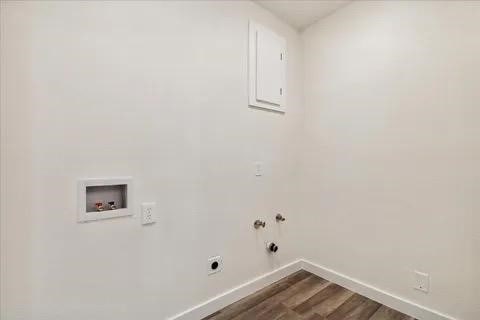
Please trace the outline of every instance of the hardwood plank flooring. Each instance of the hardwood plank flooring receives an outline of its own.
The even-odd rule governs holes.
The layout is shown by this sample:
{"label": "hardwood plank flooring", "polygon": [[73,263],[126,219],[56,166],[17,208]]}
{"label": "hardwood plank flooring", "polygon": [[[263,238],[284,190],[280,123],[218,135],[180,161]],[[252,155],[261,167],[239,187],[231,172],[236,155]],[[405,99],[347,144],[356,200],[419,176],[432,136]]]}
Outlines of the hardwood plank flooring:
{"label": "hardwood plank flooring", "polygon": [[226,307],[203,319],[204,320],[415,320],[415,319],[371,300],[303,270],[301,270]]}

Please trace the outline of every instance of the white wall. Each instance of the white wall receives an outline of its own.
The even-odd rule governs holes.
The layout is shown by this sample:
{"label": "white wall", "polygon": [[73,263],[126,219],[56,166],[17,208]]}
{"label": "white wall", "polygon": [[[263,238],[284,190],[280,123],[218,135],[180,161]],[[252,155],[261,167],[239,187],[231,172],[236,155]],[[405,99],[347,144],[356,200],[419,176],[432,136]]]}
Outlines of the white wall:
{"label": "white wall", "polygon": [[[294,230],[298,230],[299,216],[292,212],[289,197],[291,185],[286,183],[294,173],[302,115],[302,41],[296,32],[253,3],[241,1],[185,2],[76,2],[1,2],[1,56],[2,230],[1,319],[70,319],[163,319],[297,258]],[[247,42],[249,18],[262,23],[286,37],[288,45],[288,112],[284,115],[247,107]],[[138,218],[124,218],[85,224],[76,223],[76,180],[83,177],[130,176],[134,178],[135,208],[145,201],[157,201],[158,221],[154,226],[142,227]],[[225,271],[213,277],[206,277],[206,258],[217,253],[224,257]],[[280,252],[273,258],[266,255],[264,243],[268,238],[280,242]],[[268,219],[269,229],[255,231],[251,225],[256,218]],[[254,176],[254,161],[265,162],[265,174],[261,179]],[[289,219],[281,228],[273,222],[279,210]]]}
{"label": "white wall", "polygon": [[[303,255],[317,263],[418,303],[461,319],[480,319],[479,287],[480,253],[480,185],[479,181],[480,139],[480,35],[480,2],[440,1],[360,1],[350,5],[305,31],[305,94],[306,114],[303,170],[299,206],[306,214],[304,228],[309,229],[303,242]],[[428,272],[431,276],[431,292],[427,295],[412,289],[412,270]]]}
{"label": "white wall", "polygon": [[[479,146],[480,4],[475,2],[355,2],[307,30],[302,40],[294,31],[257,6],[247,1],[180,2],[2,2],[1,13],[1,319],[143,319],[163,319],[301,256],[412,301],[465,320],[480,319],[480,260],[479,169]],[[288,110],[286,115],[247,108],[247,25],[250,18],[271,27],[288,39]],[[160,220],[154,226],[142,227],[137,217],[82,224],[76,223],[76,178],[125,175],[134,176],[136,209],[143,201],[156,201]],[[411,289],[413,269],[431,273],[431,292],[426,295]],[[221,253],[225,262],[225,271],[213,277],[206,277],[206,257]],[[281,250],[273,260],[265,254],[263,241],[267,239],[279,240]],[[253,176],[253,161],[265,161],[266,173],[261,179]],[[269,229],[254,232],[251,223],[258,217],[268,219]],[[277,210],[286,214],[288,222],[280,228],[272,221]],[[303,96],[308,110],[303,112]]]}

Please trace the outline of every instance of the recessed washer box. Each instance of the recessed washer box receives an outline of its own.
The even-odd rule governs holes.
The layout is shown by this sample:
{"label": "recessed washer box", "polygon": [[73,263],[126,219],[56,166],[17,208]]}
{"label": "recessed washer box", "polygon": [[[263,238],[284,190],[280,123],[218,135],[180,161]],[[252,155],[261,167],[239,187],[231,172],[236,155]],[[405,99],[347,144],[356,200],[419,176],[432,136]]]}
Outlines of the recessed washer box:
{"label": "recessed washer box", "polygon": [[85,222],[133,215],[132,190],[132,177],[117,177],[115,178],[91,178],[78,180],[78,222]]}

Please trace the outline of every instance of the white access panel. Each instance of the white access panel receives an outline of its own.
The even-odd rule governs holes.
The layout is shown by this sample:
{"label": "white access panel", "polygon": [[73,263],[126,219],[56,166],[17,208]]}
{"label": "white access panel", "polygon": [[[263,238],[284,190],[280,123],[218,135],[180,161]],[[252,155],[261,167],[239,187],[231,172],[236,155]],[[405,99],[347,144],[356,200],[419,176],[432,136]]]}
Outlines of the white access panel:
{"label": "white access panel", "polygon": [[250,21],[249,32],[249,105],[252,106],[285,112],[286,90],[285,91],[286,43],[285,39],[268,29],[254,22]]}
{"label": "white access panel", "polygon": [[283,63],[282,59],[283,49],[283,40],[274,33],[264,30],[257,30],[256,37],[256,48],[257,46],[256,59],[257,64],[256,73],[256,100],[280,106],[282,101],[283,73]]}

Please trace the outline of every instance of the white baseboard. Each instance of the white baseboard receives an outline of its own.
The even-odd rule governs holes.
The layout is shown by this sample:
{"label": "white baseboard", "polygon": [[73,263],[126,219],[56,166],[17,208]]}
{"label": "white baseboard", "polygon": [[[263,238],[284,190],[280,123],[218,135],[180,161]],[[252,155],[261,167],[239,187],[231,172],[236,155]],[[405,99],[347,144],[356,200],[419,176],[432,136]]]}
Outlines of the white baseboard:
{"label": "white baseboard", "polygon": [[167,320],[199,320],[273,283],[297,271],[303,269],[323,278],[369,298],[387,306],[421,320],[456,320],[452,317],[430,309],[403,298],[399,297],[353,278],[313,263],[304,259],[300,259],[250,281],[223,293],[190,309],[185,311],[170,318]]}
{"label": "white baseboard", "polygon": [[302,269],[310,272],[320,277],[337,284],[362,295],[370,299],[378,302],[391,308],[421,320],[456,320],[452,317],[430,309],[403,298],[394,295],[362,282],[358,280],[339,273],[330,269],[318,265],[303,259],[302,262]]}
{"label": "white baseboard", "polygon": [[293,262],[241,285],[219,295],[192,308],[170,318],[167,320],[199,320],[229,305],[287,276],[302,269],[303,264],[301,260],[298,260]]}

